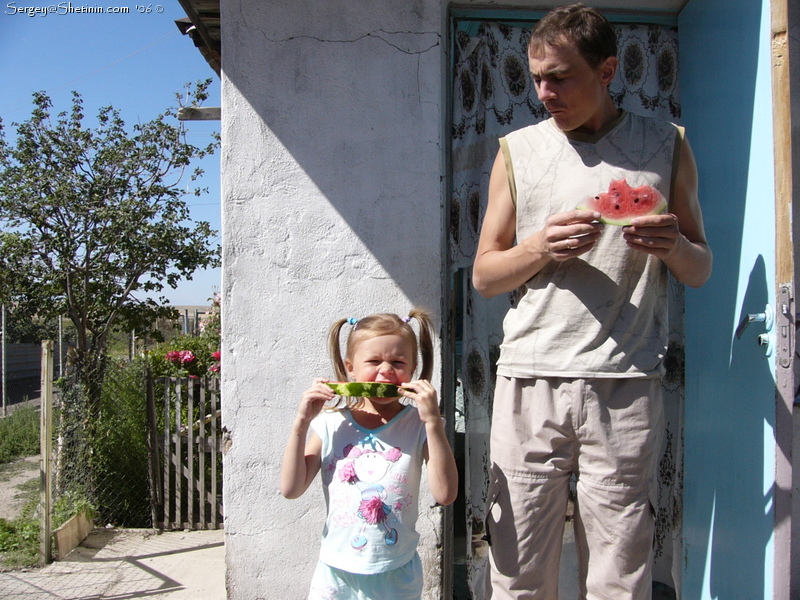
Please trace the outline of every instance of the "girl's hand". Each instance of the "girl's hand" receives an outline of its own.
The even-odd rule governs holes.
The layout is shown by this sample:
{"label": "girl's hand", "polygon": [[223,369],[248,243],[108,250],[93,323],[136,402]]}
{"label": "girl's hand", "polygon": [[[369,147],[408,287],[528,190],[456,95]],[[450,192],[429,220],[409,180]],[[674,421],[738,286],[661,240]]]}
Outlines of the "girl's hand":
{"label": "girl's hand", "polygon": [[414,401],[422,421],[426,423],[437,423],[441,421],[441,416],[438,401],[437,392],[427,380],[418,380],[404,383],[400,389],[400,393],[404,396]]}
{"label": "girl's hand", "polygon": [[304,423],[308,423],[320,413],[325,403],[333,399],[335,395],[334,391],[326,384],[329,380],[322,378],[316,378],[313,383],[312,386],[303,393],[298,410],[297,418]]}
{"label": "girl's hand", "polygon": [[321,463],[321,440],[315,432],[308,433],[312,419],[320,413],[326,401],[332,399],[334,395],[333,390],[325,384],[326,379],[316,378],[309,389],[304,392],[302,396],[295,421],[291,429],[284,453],[281,472],[280,487],[281,492],[285,497],[290,499],[299,497],[306,491],[319,470]]}
{"label": "girl's hand", "polygon": [[400,393],[415,402],[419,415],[425,426],[427,438],[423,450],[428,469],[428,483],[433,496],[438,504],[447,505],[455,501],[458,491],[458,472],[454,457],[445,432],[444,421],[440,413],[437,394],[432,385],[425,379],[402,384]]}

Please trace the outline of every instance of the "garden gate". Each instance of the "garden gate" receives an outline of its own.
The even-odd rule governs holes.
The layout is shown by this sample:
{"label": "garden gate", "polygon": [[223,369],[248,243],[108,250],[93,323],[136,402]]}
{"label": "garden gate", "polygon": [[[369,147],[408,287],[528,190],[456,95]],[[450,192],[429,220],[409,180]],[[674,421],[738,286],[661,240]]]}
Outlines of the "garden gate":
{"label": "garden gate", "polygon": [[219,529],[223,527],[221,441],[221,409],[218,378],[153,378],[148,375],[148,409],[151,509],[154,527],[161,529]]}

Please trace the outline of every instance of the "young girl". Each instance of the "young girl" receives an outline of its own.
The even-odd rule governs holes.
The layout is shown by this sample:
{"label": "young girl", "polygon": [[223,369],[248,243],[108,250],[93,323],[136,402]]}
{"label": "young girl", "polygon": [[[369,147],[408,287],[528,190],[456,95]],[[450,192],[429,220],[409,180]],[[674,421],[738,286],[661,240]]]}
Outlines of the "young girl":
{"label": "young girl", "polygon": [[[322,540],[320,558],[313,577],[309,600],[420,600],[422,591],[422,566],[416,550],[419,536],[415,529],[422,462],[426,460],[430,490],[437,503],[447,505],[455,500],[458,483],[456,464],[445,433],[436,392],[428,381],[433,370],[432,324],[428,313],[414,309],[405,320],[393,314],[377,314],[361,319],[341,319],[330,328],[329,347],[337,380],[402,384],[399,394],[415,404],[403,403],[399,398],[342,398],[329,411],[322,408],[336,396],[321,377],[303,394],[285,451],[281,475],[281,494],[290,499],[303,495],[320,469],[328,512]],[[346,323],[352,326],[346,345],[346,356],[342,361],[339,334]],[[409,321],[413,318],[419,322],[419,344]],[[411,380],[417,368],[418,352],[422,359],[419,379]]]}

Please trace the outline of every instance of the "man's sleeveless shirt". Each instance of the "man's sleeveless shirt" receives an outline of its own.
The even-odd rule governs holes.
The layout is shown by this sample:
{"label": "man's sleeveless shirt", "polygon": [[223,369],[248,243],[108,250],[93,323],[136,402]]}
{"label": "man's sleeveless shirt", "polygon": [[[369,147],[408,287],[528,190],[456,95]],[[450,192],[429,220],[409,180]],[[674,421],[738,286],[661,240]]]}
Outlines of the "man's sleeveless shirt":
{"label": "man's sleeveless shirt", "polygon": [[[505,377],[646,377],[660,375],[668,336],[667,308],[668,278],[666,267],[660,259],[628,248],[622,236],[622,227],[608,225],[592,251],[564,262],[552,261],[518,290],[515,301],[504,321],[504,337],[497,372]],[[516,196],[516,240],[522,240],[542,229],[550,215],[575,209],[587,198],[607,190],[611,181],[625,178],[633,188],[645,184],[655,187],[669,200],[683,131],[673,124],[625,112],[594,136],[563,132],[550,120],[513,132],[501,140],[513,192]]]}

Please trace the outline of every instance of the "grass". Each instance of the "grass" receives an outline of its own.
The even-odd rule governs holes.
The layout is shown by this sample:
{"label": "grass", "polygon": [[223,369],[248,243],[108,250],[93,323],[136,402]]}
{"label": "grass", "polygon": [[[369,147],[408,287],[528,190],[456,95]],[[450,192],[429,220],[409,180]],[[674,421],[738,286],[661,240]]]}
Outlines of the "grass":
{"label": "grass", "polygon": [[40,522],[36,512],[39,500],[39,482],[37,478],[16,487],[26,499],[21,515],[17,518],[9,521],[0,518],[0,570],[31,567],[39,564],[40,537]]}
{"label": "grass", "polygon": [[[36,513],[39,499],[39,482],[37,477],[17,487],[25,501],[21,514],[18,518],[9,521],[0,518],[0,568],[20,568],[33,566],[39,563],[39,519]],[[37,408],[24,406],[16,409],[7,417],[0,420],[0,484],[8,481],[22,465],[7,464],[21,457],[39,454],[39,414]]]}
{"label": "grass", "polygon": [[40,419],[38,409],[30,406],[22,406],[13,411],[9,416],[0,420],[0,464],[5,464],[19,457],[30,456],[39,454],[39,441]]}
{"label": "grass", "polygon": [[[40,540],[39,495],[39,479],[35,478],[17,486],[19,492],[18,497],[23,497],[25,502],[19,517],[12,520],[0,519],[0,571],[32,567],[40,565]],[[56,529],[74,515],[83,511],[91,518],[96,514],[92,505],[78,494],[68,493],[57,500],[53,506],[52,529]],[[8,480],[13,472],[19,470],[13,465],[0,465],[0,482]]]}

